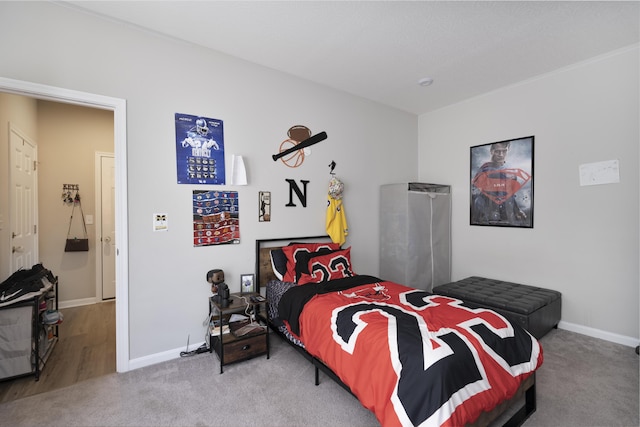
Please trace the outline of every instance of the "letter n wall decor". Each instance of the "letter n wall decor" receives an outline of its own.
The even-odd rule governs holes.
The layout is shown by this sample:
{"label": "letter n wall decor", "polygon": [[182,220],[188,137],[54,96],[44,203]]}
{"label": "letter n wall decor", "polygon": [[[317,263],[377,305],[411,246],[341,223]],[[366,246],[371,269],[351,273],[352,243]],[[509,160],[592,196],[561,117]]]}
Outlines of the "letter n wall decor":
{"label": "letter n wall decor", "polygon": [[300,201],[303,207],[307,207],[307,184],[310,182],[307,180],[300,180],[304,189],[302,191],[294,179],[285,179],[289,184],[289,202],[285,205],[288,207],[293,207],[297,206],[293,200],[293,194],[295,193]]}

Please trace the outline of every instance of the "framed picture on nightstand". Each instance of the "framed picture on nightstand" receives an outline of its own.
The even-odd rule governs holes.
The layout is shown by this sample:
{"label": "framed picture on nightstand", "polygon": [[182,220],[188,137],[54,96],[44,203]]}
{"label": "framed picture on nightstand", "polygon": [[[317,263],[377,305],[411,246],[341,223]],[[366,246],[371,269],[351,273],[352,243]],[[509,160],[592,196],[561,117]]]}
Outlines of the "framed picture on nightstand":
{"label": "framed picture on nightstand", "polygon": [[246,294],[255,292],[255,274],[242,274],[240,279],[241,281],[241,294]]}

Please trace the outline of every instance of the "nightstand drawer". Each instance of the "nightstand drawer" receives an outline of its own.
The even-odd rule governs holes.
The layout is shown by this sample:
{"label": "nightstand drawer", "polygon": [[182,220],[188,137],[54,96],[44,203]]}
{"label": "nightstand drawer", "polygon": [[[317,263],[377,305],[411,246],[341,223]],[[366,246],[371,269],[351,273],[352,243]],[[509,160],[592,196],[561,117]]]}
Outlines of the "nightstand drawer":
{"label": "nightstand drawer", "polygon": [[259,355],[267,353],[267,338],[266,334],[262,334],[224,344],[224,362],[225,364],[243,360]]}

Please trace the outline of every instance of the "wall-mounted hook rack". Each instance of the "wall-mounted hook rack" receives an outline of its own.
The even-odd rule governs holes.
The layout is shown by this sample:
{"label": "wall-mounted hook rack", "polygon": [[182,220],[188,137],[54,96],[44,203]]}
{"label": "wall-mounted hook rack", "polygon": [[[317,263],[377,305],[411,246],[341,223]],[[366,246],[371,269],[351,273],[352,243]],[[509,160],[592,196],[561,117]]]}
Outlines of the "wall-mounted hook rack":
{"label": "wall-mounted hook rack", "polygon": [[[74,203],[74,199],[79,199],[78,191],[79,193],[79,184],[63,184],[62,200],[66,204],[70,204]],[[72,193],[75,192],[75,195]]]}

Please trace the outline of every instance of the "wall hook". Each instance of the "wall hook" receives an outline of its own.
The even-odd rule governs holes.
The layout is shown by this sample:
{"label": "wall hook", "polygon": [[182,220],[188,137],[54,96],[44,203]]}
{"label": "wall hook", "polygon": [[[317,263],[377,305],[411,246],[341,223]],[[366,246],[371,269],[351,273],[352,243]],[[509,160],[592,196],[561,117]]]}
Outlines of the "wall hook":
{"label": "wall hook", "polygon": [[334,170],[336,166],[336,162],[332,160],[330,164],[328,165],[330,168],[330,175],[335,175]]}

